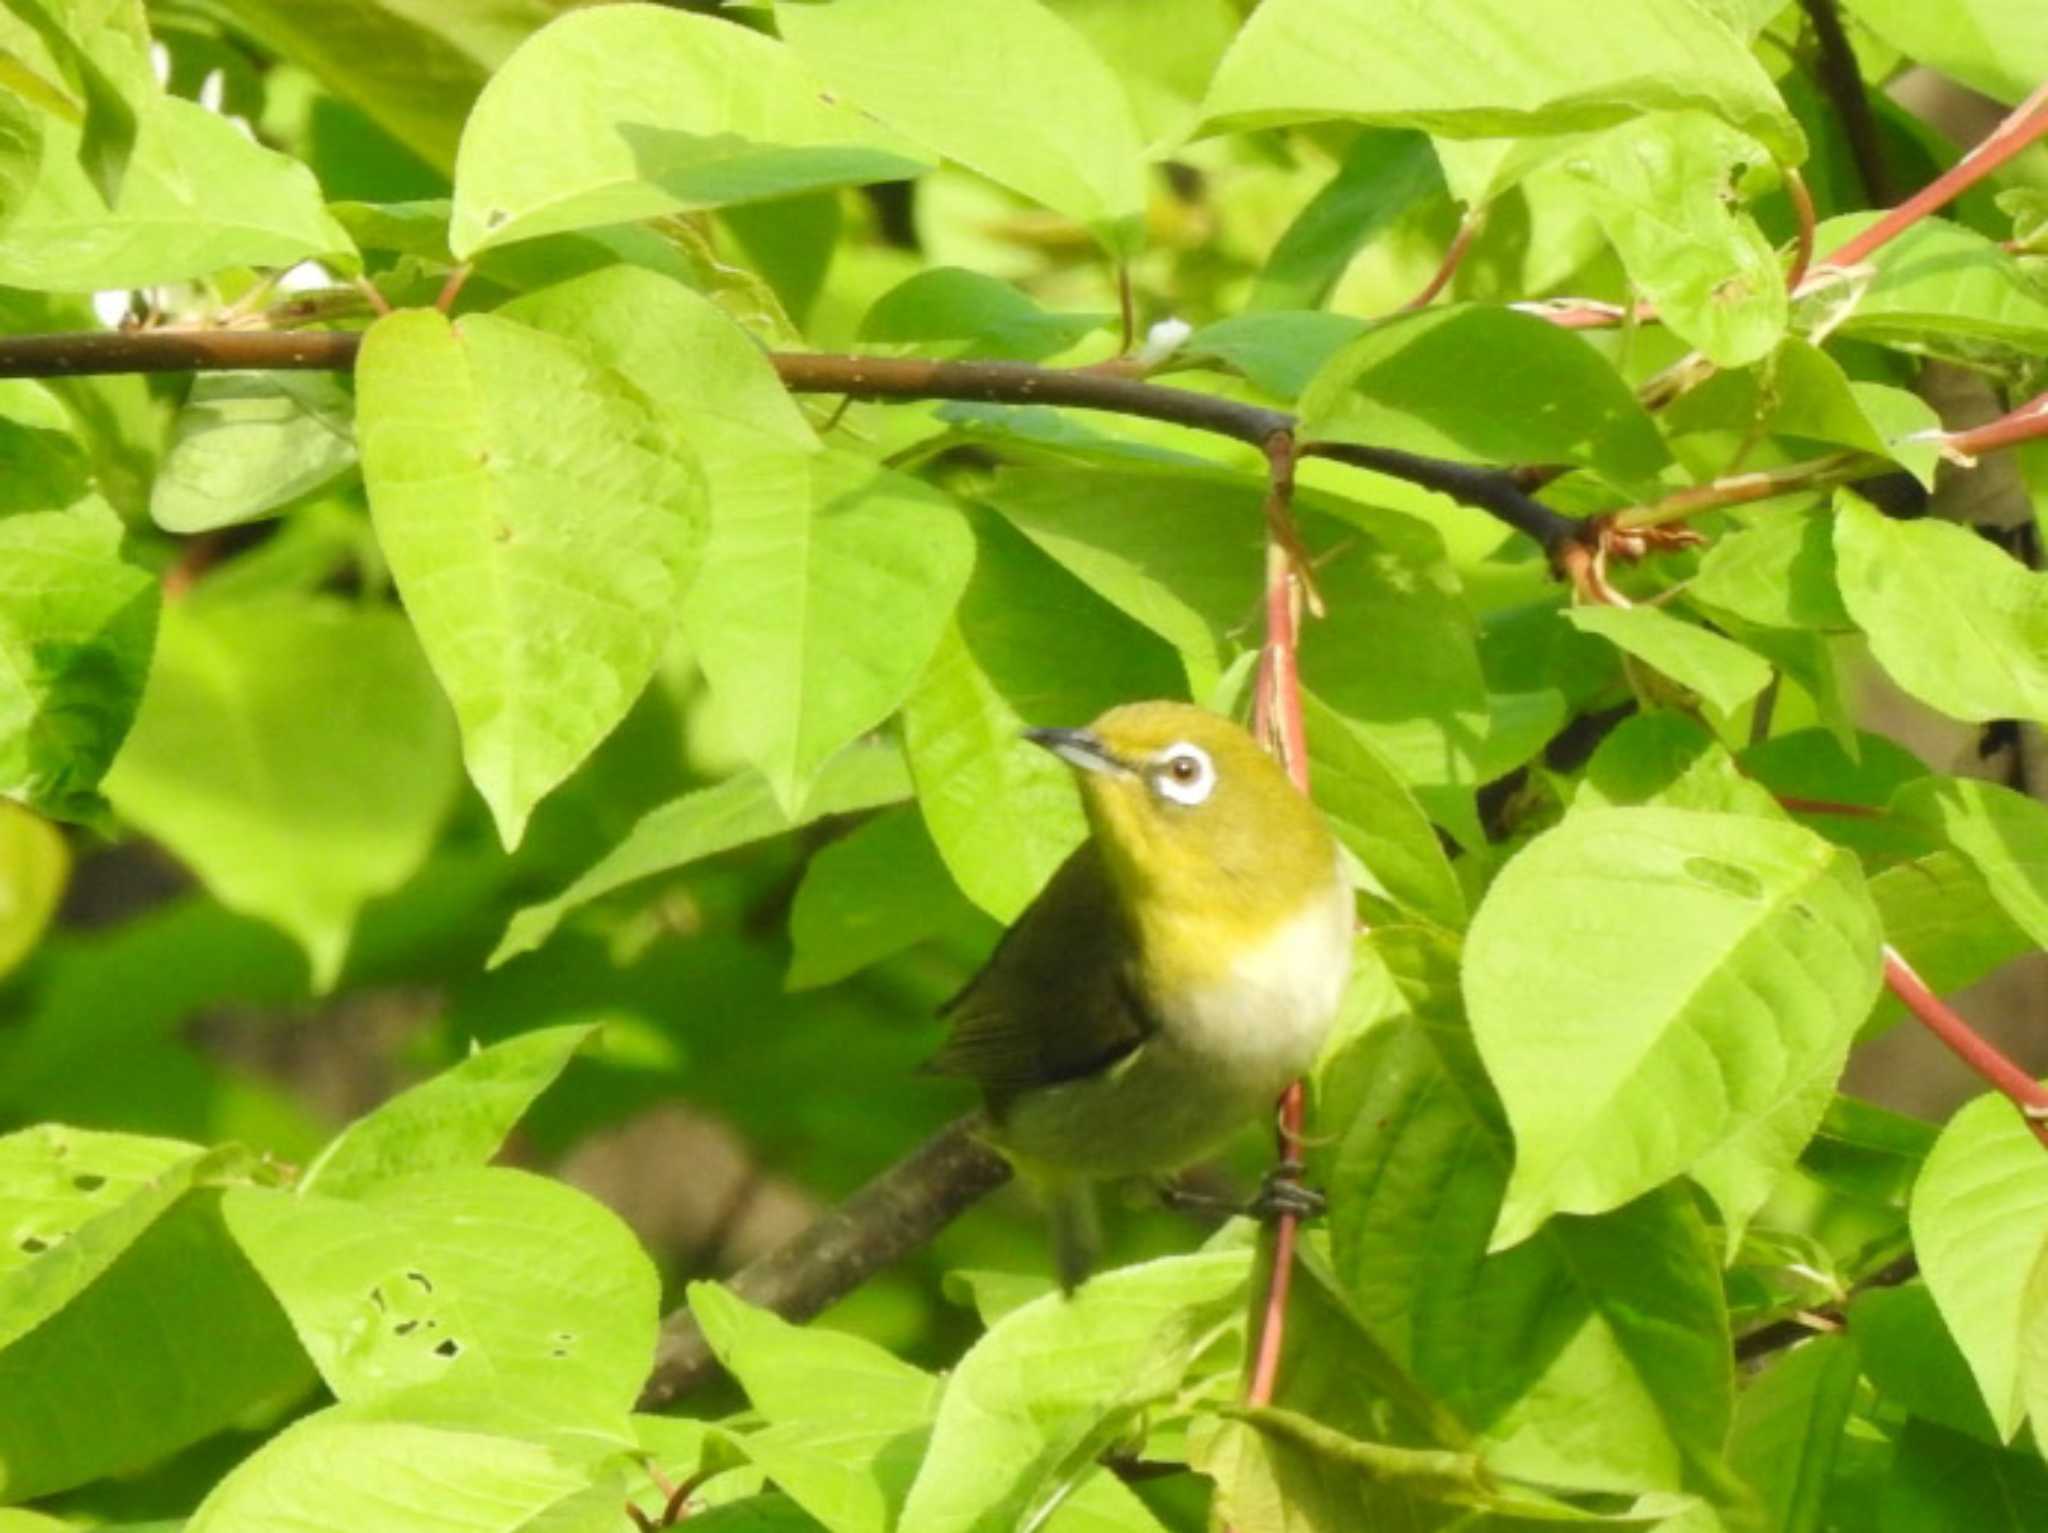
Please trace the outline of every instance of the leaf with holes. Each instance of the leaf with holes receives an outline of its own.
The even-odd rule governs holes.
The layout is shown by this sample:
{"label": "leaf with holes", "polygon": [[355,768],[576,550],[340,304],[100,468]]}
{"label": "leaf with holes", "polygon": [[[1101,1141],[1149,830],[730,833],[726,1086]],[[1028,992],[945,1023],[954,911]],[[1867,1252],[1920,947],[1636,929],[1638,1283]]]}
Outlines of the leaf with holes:
{"label": "leaf with holes", "polygon": [[[219,1188],[248,1183],[259,1173],[248,1153],[232,1147],[211,1151],[175,1141],[43,1125],[0,1138],[0,1501],[12,1502],[140,1468],[226,1427],[263,1401],[288,1397],[306,1387],[306,1363],[282,1316],[221,1227]],[[122,1384],[117,1409],[105,1397],[105,1358],[119,1356]]]}
{"label": "leaf with holes", "polygon": [[437,1170],[360,1185],[350,1199],[242,1188],[224,1199],[227,1224],[279,1301],[335,1398],[348,1403],[403,1395],[427,1408],[438,1398],[456,1402],[451,1415],[528,1432],[540,1423],[623,1438],[626,1413],[644,1380],[658,1321],[658,1276],[630,1230],[601,1204],[561,1183],[497,1166]]}
{"label": "leaf with holes", "polygon": [[1697,111],[1651,113],[1599,136],[1560,162],[1611,241],[1629,275],[1674,333],[1721,367],[1742,367],[1769,352],[1785,333],[1789,305],[1778,257],[1755,221],[1737,202],[1730,181],[1767,163],[1769,157],[1750,136]]}
{"label": "leaf with holes", "polygon": [[1702,1182],[1723,1212],[1732,1240],[1818,1126],[1853,1037],[1878,990],[1879,922],[1853,857],[1799,826],[1747,816],[1638,808],[1584,810],[1530,843],[1499,875],[1473,922],[1464,970],[1474,1036],[1515,1131],[1516,1166],[1495,1234],[1495,1247],[1514,1245],[1555,1213],[1592,1213],[1619,1205],[1683,1172]]}

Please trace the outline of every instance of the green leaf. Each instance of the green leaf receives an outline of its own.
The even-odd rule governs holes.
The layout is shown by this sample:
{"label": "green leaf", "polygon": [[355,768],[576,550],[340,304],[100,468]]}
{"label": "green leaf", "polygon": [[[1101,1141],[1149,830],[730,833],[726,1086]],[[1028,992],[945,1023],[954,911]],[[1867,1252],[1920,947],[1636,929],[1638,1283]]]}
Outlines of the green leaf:
{"label": "green leaf", "polygon": [[1893,1288],[1875,1288],[1856,1295],[1848,1313],[1849,1331],[1870,1384],[1890,1403],[1915,1416],[1993,1444],[2000,1440],[1967,1362],[1946,1325],[1925,1283],[1916,1281]]}
{"label": "green leaf", "polygon": [[900,752],[893,746],[857,744],[827,766],[814,786],[799,820],[784,814],[764,779],[752,771],[669,802],[645,814],[613,849],[554,898],[522,908],[513,916],[489,962],[494,966],[542,945],[571,910],[636,880],[671,871],[726,850],[774,836],[827,815],[855,812],[908,798],[912,786]]}
{"label": "green leaf", "polygon": [[1174,1399],[1192,1362],[1239,1324],[1248,1271],[1248,1252],[1235,1250],[1164,1259],[1099,1274],[1071,1296],[1048,1295],[1006,1315],[972,1347],[946,1382],[927,1454],[903,1508],[900,1533],[965,1533],[966,1529],[1032,1524],[1086,1477],[1105,1473],[1094,1459],[1127,1432],[1145,1408]]}
{"label": "green leaf", "polygon": [[1904,1208],[1912,1184],[1937,1136],[1936,1125],[1848,1096],[1837,1096],[1801,1157],[1801,1171],[1820,1184],[1859,1199]]}
{"label": "green leaf", "polygon": [[1456,0],[1432,8],[1426,22],[1387,17],[1369,0],[1281,0],[1263,5],[1246,24],[1219,67],[1204,108],[1208,127],[1245,128],[1334,117],[1421,128],[1451,138],[1515,137],[1604,127],[1656,109],[1698,108],[1761,140],[1781,162],[1796,163],[1805,156],[1801,132],[1740,36],[1707,10],[1682,0],[1647,0],[1632,9],[1627,27],[1589,28],[1576,0]]}
{"label": "green leaf", "polygon": [[918,813],[908,807],[883,813],[811,857],[788,917],[792,953],[787,985],[792,991],[831,984],[933,936],[952,932],[983,946],[995,929],[958,893]]}
{"label": "green leaf", "polygon": [[651,676],[697,565],[704,524],[702,480],[688,447],[635,387],[573,345],[488,313],[451,322],[435,311],[405,311],[383,318],[368,331],[357,367],[358,433],[373,522],[427,656],[455,708],[470,776],[489,803],[505,845],[517,846],[534,805],[571,772],[624,715]]}
{"label": "green leaf", "polygon": [[1974,866],[2004,911],[2041,946],[2048,947],[2048,806],[2010,789],[1981,780],[1927,777],[1905,784],[1893,798],[1890,812],[1925,827]]}
{"label": "green leaf", "polygon": [[1183,143],[1193,131],[1207,84],[1242,19],[1232,0],[1184,0],[1175,8],[1172,27],[1162,27],[1154,0],[1043,0],[1045,6],[1080,32],[1113,71],[1128,96],[1137,127],[1148,140],[1146,158],[1159,158]]}
{"label": "green leaf", "polygon": [[[1931,216],[1915,222],[1885,246],[1869,284],[1848,308],[1836,333],[1970,362],[2038,356],[2048,345],[2048,292],[2028,277],[2016,259],[1982,234]],[[1871,212],[1826,220],[1816,232],[1816,248],[1826,254],[1863,230],[1880,215]],[[1825,314],[1844,303],[1844,294],[1822,287],[1804,306]]]}
{"label": "green leaf", "polygon": [[1442,171],[1428,136],[1411,130],[1383,129],[1361,131],[1331,179],[1308,202],[1276,242],[1246,301],[1247,311],[1314,310],[1325,301],[1356,253],[1416,206],[1446,193]]}
{"label": "green leaf", "polygon": [[1060,313],[1046,310],[1015,286],[982,274],[953,267],[937,267],[918,272],[879,297],[861,321],[859,337],[864,342],[904,347],[919,354],[949,358],[967,355],[1034,362],[1065,351],[1115,318],[1107,313]]}
{"label": "green leaf", "polygon": [[306,1364],[281,1314],[221,1226],[219,1188],[250,1176],[247,1153],[45,1125],[0,1139],[0,1431],[0,1499],[16,1501],[134,1470],[223,1429],[261,1404],[289,1399],[306,1387]]}
{"label": "green leaf", "polygon": [[822,1328],[801,1328],[749,1305],[712,1283],[695,1283],[689,1289],[690,1305],[720,1363],[736,1378],[768,1425],[745,1435],[735,1444],[781,1489],[834,1533],[887,1533],[899,1513],[918,1459],[905,1446],[922,1443],[938,1405],[940,1381],[863,1338]]}
{"label": "green leaf", "polygon": [[63,837],[50,822],[7,800],[0,800],[0,978],[16,968],[36,947],[54,915],[70,874],[71,856]]}
{"label": "green leaf", "polygon": [[282,927],[306,950],[318,990],[336,982],[360,907],[404,883],[423,863],[459,784],[448,716],[405,621],[393,611],[349,606],[334,599],[289,596],[248,602],[187,600],[166,609],[151,676],[134,729],[107,779],[107,793],[121,815],[178,854],[225,905]]}
{"label": "green leaf", "polygon": [[627,1437],[626,1413],[644,1380],[658,1325],[659,1277],[631,1231],[603,1205],[561,1183],[502,1167],[453,1167],[359,1184],[351,1198],[238,1188],[223,1201],[226,1223],[281,1304],[331,1392],[344,1403],[404,1394],[427,1403],[440,1394],[459,1403],[454,1415],[484,1426],[528,1430],[537,1425]]}
{"label": "green leaf", "polygon": [[546,16],[546,9],[511,0],[467,0],[457,5],[417,6],[386,0],[326,0],[314,7],[292,0],[227,0],[228,14],[271,53],[312,71],[325,85],[442,174],[453,164],[462,124],[487,77]]}
{"label": "green leaf", "polygon": [[1984,1095],[1957,1111],[1937,1141],[1912,1192],[1910,1221],[1914,1245],[1928,1288],[1969,1364],[2001,1439],[2012,1437],[2028,1405],[2019,1368],[2024,1300],[2031,1270],[2048,1238],[2048,1157],[2013,1104],[2001,1095]]}
{"label": "green leaf", "polygon": [[306,258],[353,254],[347,235],[326,210],[308,167],[255,143],[224,118],[183,99],[164,96],[152,99],[141,117],[136,144],[111,209],[78,160],[79,131],[57,119],[46,120],[42,173],[0,240],[0,285],[56,292],[81,292],[145,286],[202,277],[236,265],[290,266]]}
{"label": "green leaf", "polygon": [[2033,572],[1967,528],[1938,520],[1892,521],[1847,490],[1839,492],[1835,544],[1841,593],[1848,611],[1869,638],[1872,654],[1902,689],[1949,716],[1971,722],[2012,717],[2048,721],[2048,576]]}
{"label": "green leaf", "polygon": [[1495,1473],[1541,1483],[1623,1491],[1685,1485],[1717,1454],[1727,1429],[1733,1386],[1721,1285],[1707,1231],[1687,1196],[1666,1188],[1594,1219],[1557,1218],[1511,1252],[1487,1252],[1510,1173],[1512,1151],[1500,1106],[1482,1068],[1461,1008],[1455,948],[1442,934],[1382,927],[1360,949],[1383,961],[1396,987],[1382,1017],[1327,1055],[1317,1073],[1315,1124],[1334,1126],[1334,1146],[1312,1154],[1311,1176],[1330,1194],[1333,1262],[1358,1321],[1428,1390],[1479,1436],[1484,1460]]}
{"label": "green leaf", "polygon": [[[952,501],[939,491],[848,451],[823,451],[756,344],[707,300],[645,271],[622,267],[603,271],[521,299],[507,313],[574,339],[631,383],[697,452],[709,484],[712,530],[700,574],[681,613],[694,656],[710,680],[727,729],[793,812],[825,761],[898,708],[930,656],[968,575],[973,541]],[[758,706],[764,695],[784,700],[774,709]]]}
{"label": "green leaf", "polygon": [[338,1133],[305,1169],[295,1186],[296,1193],[346,1198],[360,1195],[400,1175],[482,1165],[495,1155],[531,1103],[554,1082],[572,1058],[597,1032],[596,1024],[574,1024],[541,1029],[476,1051],[457,1065],[394,1096]]}
{"label": "green leaf", "polygon": [[[1938,995],[1966,988],[2039,945],[2010,918],[1981,873],[1961,856],[1945,850],[1898,863],[1871,878],[1870,890],[1879,910],[1885,937]],[[1901,1003],[1887,991],[1865,1032],[1879,1031],[1909,1015]]]}
{"label": "green leaf", "polygon": [[1312,794],[1342,844],[1357,858],[1374,892],[1397,905],[1451,929],[1463,928],[1467,915],[1464,894],[1436,832],[1415,799],[1395,773],[1348,724],[1313,695],[1305,692],[1302,701],[1306,726]]}
{"label": "green leaf", "polygon": [[0,792],[52,816],[71,818],[95,814],[99,781],[128,732],[144,687],[157,627],[160,588],[148,572],[121,559],[122,523],[106,504],[90,497],[64,510],[26,511],[0,517],[0,718]]}
{"label": "green leaf", "polygon": [[1883,1490],[1883,1533],[1941,1533],[1967,1528],[1972,1533],[2029,1533],[2048,1520],[2048,1470],[2037,1456],[1998,1449],[1928,1422],[1908,1418],[1891,1457],[1892,1470]]}
{"label": "green leaf", "polygon": [[150,491],[150,515],[166,531],[190,534],[254,520],[328,483],[356,463],[352,397],[332,375],[312,372],[219,372],[199,374],[175,423],[170,444]]}
{"label": "green leaf", "polygon": [[1730,1465],[1757,1492],[1774,1533],[1821,1533],[1825,1498],[1858,1382],[1858,1351],[1845,1337],[1821,1336],[1778,1358],[1746,1387],[1740,1398],[1729,1449]]}
{"label": "green leaf", "polygon": [[1777,434],[1839,444],[1893,459],[1930,489],[1941,454],[1932,437],[1942,429],[1940,418],[1928,403],[1906,390],[1848,378],[1838,362],[1815,346],[1796,336],[1786,338],[1768,365],[1777,408],[1770,418],[1771,430]]}
{"label": "green leaf", "polygon": [[1571,802],[1573,810],[1640,805],[1781,817],[1769,793],[1744,775],[1728,752],[1699,722],[1683,714],[1660,710],[1641,713],[1625,720],[1606,737],[1589,760]]}
{"label": "green leaf", "polygon": [[545,234],[915,175],[930,164],[910,142],[833,96],[798,54],[771,38],[714,17],[639,5],[582,9],[557,18],[516,51],[485,87],[463,131],[457,162],[450,243],[456,257],[468,259],[485,249]]}
{"label": "green leaf", "polygon": [[[1620,489],[1650,486],[1669,458],[1656,427],[1619,374],[1584,338],[1526,314],[1500,308],[1461,305],[1432,308],[1386,320],[1332,356],[1301,394],[1298,433],[1303,441],[1353,442],[1489,464],[1508,462],[1562,463],[1585,467]],[[1475,391],[1472,380],[1484,376],[1488,387]]]}
{"label": "green leaf", "polygon": [[935,152],[1087,226],[1112,254],[1122,258],[1137,250],[1144,199],[1142,148],[1131,106],[1115,72],[1070,24],[1034,0],[978,0],[969,14],[947,0],[835,0],[831,5],[782,0],[774,14],[785,39],[832,91]]}
{"label": "green leaf", "polygon": [[1675,334],[1721,367],[1741,367],[1767,354],[1785,333],[1789,305],[1777,255],[1755,222],[1735,201],[1735,180],[1768,162],[1755,140],[1698,110],[1649,114],[1603,134],[1560,164],[1601,224],[1630,277]]}
{"label": "green leaf", "polygon": [[[116,20],[110,25],[80,16],[73,7],[54,6],[47,0],[8,0],[8,9],[35,31],[51,58],[84,99],[83,130],[77,152],[79,163],[105,204],[116,203],[139,130],[135,106],[121,84],[85,43],[88,35],[102,47],[109,45],[124,54],[135,95],[145,101],[152,99],[133,78],[138,38]],[[67,122],[78,123],[81,116],[68,100],[56,116]]]}
{"label": "green leaf", "polygon": [[2048,43],[2025,0],[1947,0],[1939,6],[1927,6],[1916,0],[1848,0],[1845,9],[1885,43],[1924,64],[2008,104],[2016,104],[2048,77]]}
{"label": "green leaf", "polygon": [[34,186],[42,153],[42,117],[23,97],[23,81],[13,73],[21,68],[18,61],[0,57],[0,110],[0,225],[13,216]]}
{"label": "green leaf", "polygon": [[1696,624],[1687,623],[1656,607],[1574,606],[1562,614],[1578,630],[1605,636],[1620,648],[1702,698],[1724,718],[1761,691],[1770,679],[1770,667],[1757,654]]}
{"label": "green leaf", "polygon": [[1196,330],[1182,346],[1183,356],[1216,359],[1229,366],[1261,389],[1281,399],[1295,399],[1337,351],[1369,330],[1370,323],[1354,316],[1318,311],[1275,310],[1232,315]]}
{"label": "green leaf", "polygon": [[855,453],[832,449],[807,460],[809,474],[792,495],[745,506],[721,505],[699,584],[684,611],[686,634],[736,742],[769,779],[786,811],[795,812],[823,765],[852,739],[880,724],[903,702],[932,656],[964,588],[974,560],[974,539],[956,505],[944,493]]}
{"label": "green leaf", "polygon": [[1879,922],[1853,858],[1800,827],[1756,818],[1660,809],[1614,809],[1577,813],[1531,843],[1498,876],[1473,922],[1465,972],[1475,1040],[1501,1093],[1516,1140],[1516,1167],[1495,1234],[1496,1248],[1514,1244],[1556,1212],[1589,1213],[1619,1205],[1684,1171],[1709,1190],[1735,1237],[1819,1124],[1855,1033],[1878,989]]}
{"label": "green leaf", "polygon": [[288,1526],[306,1533],[343,1533],[374,1525],[414,1533],[587,1533],[617,1524],[624,1485],[600,1484],[599,1505],[584,1510],[579,1501],[592,1495],[590,1472],[540,1442],[403,1421],[352,1420],[350,1411],[339,1406],[295,1422],[233,1468],[212,1490],[184,1526],[184,1533],[256,1533]]}
{"label": "green leaf", "polygon": [[1015,918],[1082,838],[1085,828],[1069,768],[1020,737],[1024,727],[1079,727],[1118,703],[1179,693],[1177,672],[1167,648],[1124,619],[998,518],[976,517],[979,556],[955,620],[904,708],[906,746],[924,820],[956,884],[980,907],[1004,923]]}
{"label": "green leaf", "polygon": [[1849,628],[1851,621],[1837,588],[1832,515],[1822,507],[1799,513],[1772,513],[1719,539],[1703,558],[1687,594],[1711,606],[1768,627],[1837,630]]}

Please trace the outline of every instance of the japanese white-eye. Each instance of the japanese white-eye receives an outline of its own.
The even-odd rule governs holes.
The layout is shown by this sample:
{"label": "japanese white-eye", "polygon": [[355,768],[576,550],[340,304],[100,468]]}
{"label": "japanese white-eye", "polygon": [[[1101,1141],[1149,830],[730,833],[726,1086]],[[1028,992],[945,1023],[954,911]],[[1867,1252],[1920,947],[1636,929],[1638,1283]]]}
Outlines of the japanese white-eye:
{"label": "japanese white-eye", "polygon": [[974,1078],[984,1091],[990,1139],[1047,1198],[1060,1277],[1069,1290],[1085,1276],[1096,1252],[1092,1181],[1172,1172],[1194,1161],[1260,1114],[1315,1060],[1349,975],[1356,906],[1332,835],[1319,812],[1240,726],[1191,705],[1154,700],[1115,708],[1083,729],[1031,729],[1025,736],[1074,767],[1091,832],[1009,930],[985,967],[945,1009],[953,1031],[929,1068]]}

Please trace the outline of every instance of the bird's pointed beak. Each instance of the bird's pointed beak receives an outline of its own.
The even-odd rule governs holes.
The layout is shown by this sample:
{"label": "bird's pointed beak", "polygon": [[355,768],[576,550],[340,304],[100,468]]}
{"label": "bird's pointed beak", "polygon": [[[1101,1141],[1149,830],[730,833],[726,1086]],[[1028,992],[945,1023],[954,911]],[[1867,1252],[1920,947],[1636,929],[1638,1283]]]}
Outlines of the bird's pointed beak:
{"label": "bird's pointed beak", "polygon": [[1128,770],[1105,746],[1097,736],[1086,729],[1031,728],[1023,731],[1024,738],[1048,750],[1073,767],[1083,770],[1121,776]]}

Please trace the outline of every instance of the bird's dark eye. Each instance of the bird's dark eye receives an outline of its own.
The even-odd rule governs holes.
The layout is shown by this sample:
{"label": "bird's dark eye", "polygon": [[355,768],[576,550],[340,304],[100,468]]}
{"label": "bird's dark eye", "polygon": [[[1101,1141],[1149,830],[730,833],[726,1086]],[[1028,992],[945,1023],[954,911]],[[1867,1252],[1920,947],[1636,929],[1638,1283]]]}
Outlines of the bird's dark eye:
{"label": "bird's dark eye", "polygon": [[1150,779],[1154,793],[1183,806],[1194,806],[1206,800],[1215,784],[1215,771],[1209,756],[1198,746],[1185,742],[1177,742],[1153,758],[1155,763]]}

